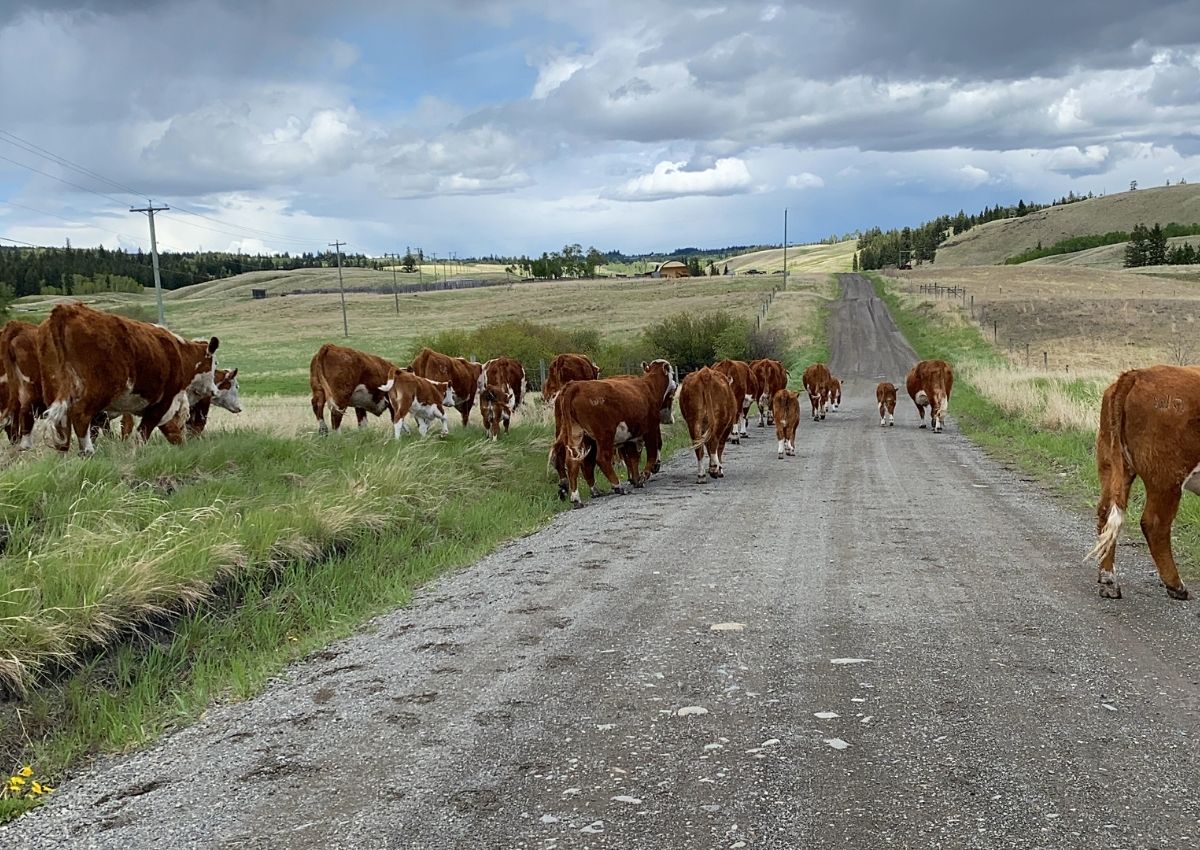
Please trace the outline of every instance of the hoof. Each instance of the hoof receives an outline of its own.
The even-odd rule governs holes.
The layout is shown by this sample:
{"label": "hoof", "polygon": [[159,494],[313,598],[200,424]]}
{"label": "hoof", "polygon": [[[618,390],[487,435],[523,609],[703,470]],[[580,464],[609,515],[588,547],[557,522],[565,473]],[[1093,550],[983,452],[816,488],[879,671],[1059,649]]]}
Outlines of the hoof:
{"label": "hoof", "polygon": [[581,501],[576,501],[572,503],[572,509],[581,509],[584,507],[584,503]]}
{"label": "hoof", "polygon": [[926,429],[927,427],[928,426],[924,423],[923,423],[919,425],[920,430],[921,429]]}
{"label": "hoof", "polygon": [[736,437],[732,437],[734,438],[730,438],[730,442],[734,445],[740,445],[740,438]]}
{"label": "hoof", "polygon": [[645,486],[645,480],[634,482],[630,482],[630,486],[635,489],[643,489]]}
{"label": "hoof", "polygon": [[621,485],[618,485],[612,488],[611,493],[617,495],[627,495],[630,493],[629,489]]}
{"label": "hoof", "polygon": [[656,474],[660,472],[662,467],[661,461],[656,461],[651,470],[650,471],[651,474]]}
{"label": "hoof", "polygon": [[723,477],[721,473],[718,469],[713,468],[709,468],[708,472],[708,476],[715,479],[718,478]]}
{"label": "hoof", "polygon": [[1120,586],[1115,584],[1101,584],[1099,594],[1101,598],[1116,599],[1122,599],[1122,594]]}
{"label": "hoof", "polygon": [[1172,599],[1184,601],[1189,599],[1189,592],[1186,587],[1182,586],[1177,589],[1166,587],[1167,594]]}
{"label": "hoof", "polygon": [[784,459],[784,455],[785,456],[783,452],[779,452],[777,455],[778,459]]}
{"label": "hoof", "polygon": [[707,478],[703,474],[697,474],[696,484],[703,484]]}
{"label": "hoof", "polygon": [[889,428],[890,427],[894,427],[894,421],[892,421],[888,423]]}
{"label": "hoof", "polygon": [[723,470],[718,469],[716,476],[718,478],[723,478],[725,477],[723,471]]}

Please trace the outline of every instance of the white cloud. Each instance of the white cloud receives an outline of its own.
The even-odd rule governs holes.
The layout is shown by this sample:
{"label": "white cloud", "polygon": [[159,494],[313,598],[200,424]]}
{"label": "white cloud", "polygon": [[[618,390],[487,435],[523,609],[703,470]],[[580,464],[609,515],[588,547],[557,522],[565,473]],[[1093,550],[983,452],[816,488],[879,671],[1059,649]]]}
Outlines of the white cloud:
{"label": "white cloud", "polygon": [[710,168],[692,171],[685,170],[687,163],[663,161],[658,163],[651,173],[639,176],[628,181],[611,194],[614,198],[626,200],[647,201],[695,195],[727,195],[745,193],[753,188],[750,174],[745,162],[737,158],[723,158],[717,160]]}
{"label": "white cloud", "polygon": [[810,172],[802,172],[798,174],[789,175],[786,181],[787,188],[798,189],[817,189],[824,188],[825,184],[824,180],[819,176]]}
{"label": "white cloud", "polygon": [[976,188],[985,184],[991,179],[990,173],[986,170],[970,164],[967,164],[960,167],[957,172],[963,185],[969,188]]}

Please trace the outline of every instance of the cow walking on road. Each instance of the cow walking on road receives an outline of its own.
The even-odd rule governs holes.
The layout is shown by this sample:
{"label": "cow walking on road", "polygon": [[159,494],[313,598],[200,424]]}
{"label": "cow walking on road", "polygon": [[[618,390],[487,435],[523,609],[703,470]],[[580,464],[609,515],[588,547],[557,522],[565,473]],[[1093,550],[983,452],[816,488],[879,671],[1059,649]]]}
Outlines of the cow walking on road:
{"label": "cow walking on road", "polygon": [[877,385],[876,394],[880,419],[880,426],[894,426],[894,413],[897,401],[897,387],[889,382],[882,382]]}
{"label": "cow walking on road", "polygon": [[924,360],[915,365],[906,377],[906,388],[918,411],[921,420],[920,429],[926,428],[925,419],[925,409],[927,405],[930,409],[930,422],[934,433],[942,433],[953,384],[953,374],[950,365],[942,360]]}
{"label": "cow walking on road", "polygon": [[748,436],[748,412],[759,391],[757,380],[746,362],[738,360],[726,359],[718,362],[712,368],[731,377],[733,390],[739,406],[738,424],[732,433],[731,440],[735,445],[740,444],[740,439]]}
{"label": "cow walking on road", "polygon": [[829,407],[832,379],[829,369],[824,363],[817,363],[809,366],[803,373],[802,381],[809,398],[812,411],[812,417],[815,422],[825,420]]}
{"label": "cow walking on road", "polygon": [[705,481],[704,459],[706,452],[708,457],[708,477],[723,478],[723,450],[731,432],[737,424],[740,410],[731,386],[733,378],[712,368],[705,367],[687,375],[679,387],[679,409],[687,425],[697,460],[697,484]]}
{"label": "cow walking on road", "polygon": [[799,393],[785,388],[776,392],[772,400],[773,417],[778,443],[778,458],[782,460],[786,456],[796,456],[795,439],[800,413]]}
{"label": "cow walking on road", "polygon": [[758,386],[756,398],[759,412],[759,428],[774,424],[772,407],[774,396],[780,390],[786,387],[788,379],[788,371],[781,361],[770,359],[757,359],[750,364],[750,369]]}

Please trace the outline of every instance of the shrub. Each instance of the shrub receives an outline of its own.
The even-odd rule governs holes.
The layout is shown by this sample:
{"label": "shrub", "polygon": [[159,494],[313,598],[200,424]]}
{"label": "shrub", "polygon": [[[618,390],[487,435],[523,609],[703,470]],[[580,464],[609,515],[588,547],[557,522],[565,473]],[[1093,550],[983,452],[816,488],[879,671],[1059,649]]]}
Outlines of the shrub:
{"label": "shrub", "polygon": [[697,316],[681,312],[647,328],[642,336],[655,357],[667,358],[681,374],[693,371],[728,356],[748,350],[746,344],[748,328],[742,321],[725,312],[715,312]]}

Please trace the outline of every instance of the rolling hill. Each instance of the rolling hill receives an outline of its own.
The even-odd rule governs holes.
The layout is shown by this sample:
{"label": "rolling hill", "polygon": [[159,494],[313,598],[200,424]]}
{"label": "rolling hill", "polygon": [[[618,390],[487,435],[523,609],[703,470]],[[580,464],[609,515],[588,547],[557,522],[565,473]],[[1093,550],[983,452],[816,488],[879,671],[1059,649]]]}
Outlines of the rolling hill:
{"label": "rolling hill", "polygon": [[[996,221],[977,226],[952,237],[941,245],[937,251],[936,266],[944,267],[989,265],[1002,263],[1005,259],[1040,244],[1048,246],[1065,238],[1116,231],[1129,231],[1137,224],[1171,223],[1190,224],[1200,222],[1200,183],[1128,191],[1037,211],[1023,217]],[[1084,264],[1116,268],[1120,267],[1122,246],[1106,246],[1090,258],[1079,258]],[[1064,257],[1053,258],[1059,264],[1072,262]]]}

